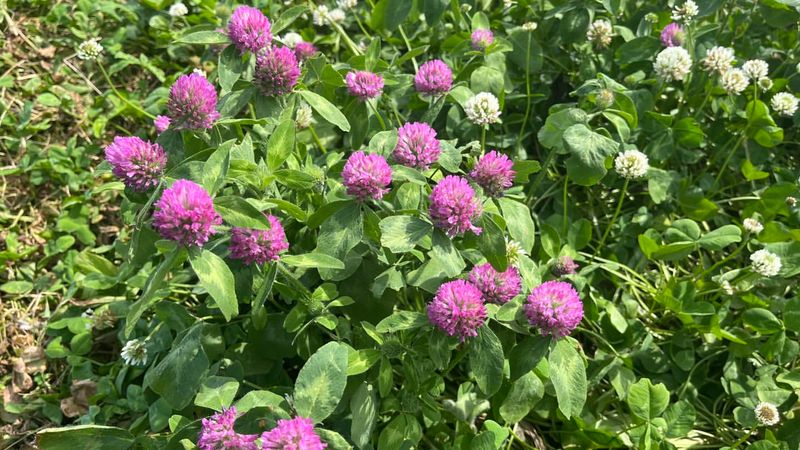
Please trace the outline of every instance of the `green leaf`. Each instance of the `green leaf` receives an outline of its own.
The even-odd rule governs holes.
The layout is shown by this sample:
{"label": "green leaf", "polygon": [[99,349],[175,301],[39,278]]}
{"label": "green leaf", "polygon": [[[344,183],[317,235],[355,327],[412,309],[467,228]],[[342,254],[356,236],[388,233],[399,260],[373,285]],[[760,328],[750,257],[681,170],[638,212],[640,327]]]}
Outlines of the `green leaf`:
{"label": "green leaf", "polygon": [[285,255],[280,258],[282,262],[290,266],[304,268],[315,268],[336,269],[340,270],[345,268],[344,263],[340,260],[331,256],[321,253],[314,252],[298,255]]}
{"label": "green leaf", "polygon": [[744,160],[741,165],[740,169],[742,174],[748,181],[764,179],[769,177],[769,174],[770,173],[758,170],[749,160]]}
{"label": "green leaf", "polygon": [[402,24],[408,16],[411,11],[413,4],[413,0],[386,0],[386,6],[384,18],[384,27],[390,31],[394,30]]}
{"label": "green leaf", "polygon": [[167,274],[172,268],[178,260],[178,256],[186,250],[176,248],[166,255],[164,259],[150,275],[146,282],[141,295],[137,301],[131,306],[127,313],[124,333],[125,337],[130,337],[137,324],[140,317],[149,307],[161,298],[155,295],[163,283]]}
{"label": "green leaf", "polygon": [[800,297],[796,297],[789,300],[784,307],[783,318],[786,329],[795,332],[800,332]]}
{"label": "green leaf", "polygon": [[224,49],[219,58],[218,73],[219,83],[223,92],[230,92],[246,68],[245,60],[244,59],[236,46],[230,45]]}
{"label": "green leaf", "polygon": [[227,34],[217,31],[208,30],[206,31],[200,31],[187,34],[178,38],[177,43],[192,44],[203,44],[210,45],[231,43],[227,35]]}
{"label": "green leaf", "polygon": [[737,226],[728,224],[703,235],[697,242],[702,247],[709,250],[718,251],[722,250],[728,245],[741,241],[741,229]]}
{"label": "green leaf", "polygon": [[33,288],[33,283],[26,281],[19,280],[17,281],[9,281],[1,285],[0,286],[0,290],[9,294],[24,294],[31,291]]}
{"label": "green leaf", "polygon": [[[422,437],[422,430],[417,420],[413,415],[404,413],[393,419],[381,432],[378,443],[378,450],[386,450],[411,449]],[[413,446],[407,447],[403,446],[403,442],[410,442]]]}
{"label": "green leaf", "polygon": [[401,253],[411,251],[420,241],[431,233],[433,226],[428,222],[413,216],[404,215],[400,216],[390,216],[381,220],[379,225],[381,232],[381,245],[389,249],[394,253]]}
{"label": "green leaf", "polygon": [[514,182],[520,184],[524,184],[528,182],[530,175],[539,172],[541,169],[541,165],[539,161],[529,160],[516,160],[513,165],[513,169],[516,173],[515,174]]}
{"label": "green leaf", "polygon": [[214,208],[222,217],[225,222],[236,227],[249,228],[263,230],[269,230],[271,225],[265,214],[241,197],[237,196],[223,196],[214,198]]}
{"label": "green leaf", "polygon": [[594,132],[585,125],[579,124],[572,126],[565,131],[563,137],[565,148],[569,150],[571,155],[566,162],[568,177],[577,184],[585,186],[590,186],[595,184],[603,178],[607,172],[605,164],[606,159],[616,153],[619,147],[618,143],[600,134]]}
{"label": "green leaf", "polygon": [[525,72],[532,73],[536,72],[540,70],[543,62],[543,51],[541,45],[535,40],[534,33],[519,29],[514,29],[508,35],[508,39],[512,45],[512,50],[508,55],[508,59]]}
{"label": "green leaf", "polygon": [[500,407],[499,412],[501,416],[508,423],[516,423],[522,420],[543,396],[544,392],[544,387],[541,381],[533,371],[529,371],[513,383],[505,399]]}
{"label": "green leaf", "polygon": [[750,308],[743,313],[742,317],[744,324],[758,332],[766,335],[775,333],[783,329],[783,324],[773,313],[766,309],[762,308]]}
{"label": "green leaf", "polygon": [[560,152],[564,149],[563,135],[566,130],[574,125],[586,123],[588,119],[587,115],[583,110],[576,108],[567,108],[556,112],[548,116],[544,124],[538,132],[538,138],[541,144],[547,148]]}
{"label": "green leaf", "polygon": [[353,395],[350,402],[350,410],[352,414],[351,435],[355,446],[360,449],[368,448],[378,417],[378,402],[373,385],[363,382]]}
{"label": "green leaf", "polygon": [[345,132],[350,131],[350,125],[347,119],[337,107],[320,95],[310,91],[300,90],[298,92],[309,105],[321,116],[330,123],[337,126],[341,130]]}
{"label": "green leaf", "polygon": [[376,331],[380,333],[388,333],[419,328],[426,325],[428,321],[427,315],[423,313],[411,311],[404,311],[396,311],[391,315],[380,321],[376,327]]}
{"label": "green leaf", "polygon": [[220,145],[211,155],[203,165],[203,178],[202,183],[207,192],[212,196],[224,185],[225,178],[230,166],[230,151],[236,140],[230,140]]}
{"label": "green leaf", "polygon": [[434,229],[432,237],[432,245],[430,253],[431,260],[436,262],[448,277],[454,277],[460,274],[465,269],[466,265],[461,255],[453,244],[452,240],[445,235],[440,229]]}
{"label": "green leaf", "polygon": [[667,437],[674,438],[680,438],[686,436],[693,429],[696,416],[696,412],[691,403],[685,400],[681,400],[676,403],[669,405],[663,415],[667,425]]}
{"label": "green leaf", "polygon": [[529,208],[524,204],[502,196],[499,200],[500,207],[509,233],[514,240],[521,244],[524,249],[529,253],[531,252],[535,243],[535,226]]}
{"label": "green leaf", "polygon": [[333,256],[341,260],[343,260],[349,251],[361,242],[363,235],[363,219],[359,205],[352,203],[337,211],[326,220],[321,226],[317,240],[317,251],[323,253]]}
{"label": "green leaf", "polygon": [[171,350],[159,363],[145,374],[143,387],[148,387],[167,401],[173,409],[180,410],[186,407],[194,397],[209,367],[209,361],[201,343],[203,324],[199,322],[191,328],[186,333],[181,339],[174,342]]}
{"label": "green leaf", "polygon": [[199,280],[201,286],[208,292],[223,315],[228,321],[238,314],[238,301],[235,290],[235,282],[233,274],[224,260],[212,252],[204,249],[200,249],[198,254],[190,257],[190,262],[193,269]]}
{"label": "green leaf", "polygon": [[478,331],[478,336],[474,337],[470,343],[470,367],[478,385],[486,396],[490,397],[499,390],[503,381],[503,375],[504,357],[502,345],[500,341],[491,329],[487,326],[481,326]]}
{"label": "green leaf", "polygon": [[482,231],[478,238],[478,247],[482,254],[492,266],[496,270],[502,272],[506,270],[508,265],[507,256],[506,245],[503,232],[492,218],[490,214],[485,214],[481,217]]}
{"label": "green leaf", "polygon": [[643,36],[631,40],[620,45],[615,52],[615,58],[620,65],[626,65],[634,62],[650,60],[656,55],[661,48],[662,44],[657,38],[650,36]]}
{"label": "green leaf", "polygon": [[576,343],[571,338],[563,338],[559,340],[551,351],[548,359],[550,367],[550,378],[556,393],[559,409],[567,418],[580,415],[586,400],[588,388],[583,356],[575,348]]}
{"label": "green leaf", "polygon": [[295,145],[295,123],[293,119],[289,118],[281,121],[270,136],[267,147],[267,157],[268,167],[273,171],[279,168],[292,153]]}
{"label": "green leaf", "polygon": [[266,390],[255,390],[249,392],[236,402],[235,404],[237,411],[243,414],[254,408],[264,408],[266,407],[281,410],[286,410],[290,409],[285,397]]}
{"label": "green leaf", "polygon": [[307,7],[302,5],[298,6],[294,6],[282,11],[280,15],[272,25],[271,30],[272,36],[276,35],[293,23],[300,16],[307,11]]}
{"label": "green leaf", "polygon": [[350,376],[357,375],[365,372],[371,368],[380,359],[381,355],[380,350],[374,349],[362,349],[358,350],[350,349],[348,355],[348,364],[347,375]]}
{"label": "green leaf", "polygon": [[313,419],[316,423],[320,423],[330,415],[336,408],[343,394],[347,381],[348,352],[347,347],[336,342],[330,342],[317,350],[307,361],[297,376],[294,393],[295,407],[298,415]]}
{"label": "green leaf", "polygon": [[208,408],[216,411],[220,411],[231,406],[239,388],[239,383],[235,378],[214,376],[205,380],[195,398],[194,403],[197,406]]}
{"label": "green leaf", "polygon": [[662,384],[653,385],[649,378],[643,378],[630,387],[628,394],[627,401],[632,413],[636,416],[647,421],[651,421],[661,415],[667,407],[669,403],[669,392],[666,387]]}
{"label": "green leaf", "polygon": [[129,431],[121,428],[97,425],[79,425],[66,427],[44,429],[36,434],[36,439],[39,449],[46,450],[72,450],[76,449],[97,450],[126,450],[132,447],[135,439]]}

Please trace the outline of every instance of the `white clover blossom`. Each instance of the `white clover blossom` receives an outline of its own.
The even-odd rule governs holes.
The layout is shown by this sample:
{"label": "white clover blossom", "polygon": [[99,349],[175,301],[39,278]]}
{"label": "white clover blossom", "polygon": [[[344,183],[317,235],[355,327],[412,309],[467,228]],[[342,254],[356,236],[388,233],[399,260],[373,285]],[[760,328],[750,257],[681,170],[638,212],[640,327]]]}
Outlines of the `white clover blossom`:
{"label": "white clover blossom", "polygon": [[684,4],[679,7],[677,6],[673,8],[672,13],[672,19],[677,22],[688,22],[698,15],[699,9],[696,3],[692,0],[687,0]]}
{"label": "white clover blossom", "polygon": [[337,0],[336,5],[340,8],[345,10],[354,8],[357,6],[358,2],[357,0]]}
{"label": "white clover blossom", "polygon": [[314,120],[312,111],[308,104],[303,104],[299,106],[295,114],[295,123],[298,128],[303,129],[308,128],[312,124]]}
{"label": "white clover blossom", "polygon": [[786,205],[790,207],[790,208],[794,208],[797,204],[798,202],[796,198],[791,196],[787,197],[786,196],[785,201]]}
{"label": "white clover blossom", "polygon": [[739,94],[747,88],[749,84],[749,79],[743,70],[733,68],[724,72],[721,77],[721,84],[726,91],[731,94]]}
{"label": "white clover blossom", "polygon": [[301,35],[295,32],[288,32],[282,37],[282,41],[286,46],[290,48],[294,48],[297,44],[304,41]]}
{"label": "white clover blossom", "polygon": [[499,101],[493,94],[486,92],[482,92],[467,100],[464,106],[468,119],[475,124],[483,126],[499,122],[500,112]]}
{"label": "white clover blossom", "polygon": [[735,58],[733,49],[726,47],[716,46],[707,50],[706,55],[702,62],[705,69],[710,72],[714,72],[723,73],[730,69]]}
{"label": "white clover blossom", "polygon": [[179,1],[171,5],[168,11],[168,14],[173,17],[181,17],[187,15],[189,11],[185,4]]}
{"label": "white clover blossom", "polygon": [[99,38],[93,38],[83,42],[79,45],[76,53],[78,58],[85,60],[92,60],[97,58],[101,55],[103,51],[103,47],[99,42]]}
{"label": "white clover blossom", "polygon": [[752,59],[754,60],[749,60],[743,63],[741,68],[746,75],[752,80],[757,81],[768,76],[769,68],[768,63],[763,60],[759,59]]}
{"label": "white clover blossom", "polygon": [[194,68],[192,72],[194,74],[199,75],[205,77],[207,77],[206,72],[203,70],[199,68]]}
{"label": "white clover blossom", "polygon": [[743,220],[743,228],[748,232],[754,234],[759,234],[764,228],[762,224],[757,220],[753,218],[747,218]]}
{"label": "white clover blossom", "polygon": [[524,31],[531,32],[535,31],[538,27],[538,24],[535,22],[527,22],[522,25],[522,28]]}
{"label": "white clover blossom", "polygon": [[649,166],[648,157],[643,153],[637,150],[628,150],[620,153],[615,159],[615,169],[620,176],[627,179],[641,178],[646,176]]}
{"label": "white clover blossom", "polygon": [[772,277],[778,274],[782,267],[781,260],[779,256],[765,249],[761,249],[751,254],[750,258],[753,270],[760,275],[767,277]]}
{"label": "white clover blossom", "polygon": [[328,22],[329,18],[329,10],[327,6],[323,5],[318,5],[314,10],[312,14],[312,20],[315,26],[323,26]]}
{"label": "white clover blossom", "polygon": [[147,354],[146,341],[143,339],[134,339],[126,342],[121,351],[121,356],[127,365],[136,366],[142,366],[146,364],[148,355]]}
{"label": "white clover blossom", "polygon": [[659,76],[666,81],[670,81],[674,80],[681,81],[689,74],[692,64],[692,59],[688,52],[682,47],[675,46],[666,48],[657,55],[654,65],[654,69]]}
{"label": "white clover blossom", "polygon": [[334,23],[341,23],[345,21],[346,15],[345,11],[339,8],[334,8],[336,9],[331,10],[328,16],[331,22]]}
{"label": "white clover blossom", "polygon": [[596,104],[602,108],[606,108],[610,107],[614,104],[615,100],[615,94],[612,90],[605,88],[597,92],[596,99]]}
{"label": "white clover blossom", "polygon": [[587,39],[599,47],[605,47],[610,44],[613,36],[613,29],[611,23],[606,20],[599,19],[593,22],[589,27],[586,34]]}
{"label": "white clover blossom", "polygon": [[725,294],[731,296],[735,294],[735,289],[728,280],[724,280],[720,285],[721,288]]}
{"label": "white clover blossom", "polygon": [[790,117],[794,115],[798,108],[798,99],[793,94],[786,92],[780,92],[773,96],[770,103],[773,110],[781,115]]}
{"label": "white clover blossom", "polygon": [[757,420],[763,425],[768,426],[772,426],[777,424],[780,420],[780,412],[774,404],[767,402],[760,402],[754,409],[755,415]]}
{"label": "white clover blossom", "polygon": [[506,249],[508,264],[511,266],[516,266],[520,261],[523,256],[527,256],[527,253],[520,243],[505,236]]}
{"label": "white clover blossom", "polygon": [[766,77],[762,78],[760,78],[757,82],[758,87],[763,91],[766,92],[770,90],[773,86],[773,82],[770,78]]}

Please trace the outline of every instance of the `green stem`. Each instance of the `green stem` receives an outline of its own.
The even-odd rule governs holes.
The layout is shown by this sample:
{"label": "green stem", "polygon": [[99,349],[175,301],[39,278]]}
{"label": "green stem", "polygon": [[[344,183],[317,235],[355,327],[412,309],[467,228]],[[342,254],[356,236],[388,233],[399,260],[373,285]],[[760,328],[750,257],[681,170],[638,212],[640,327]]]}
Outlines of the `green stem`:
{"label": "green stem", "polygon": [[[413,49],[408,38],[402,26],[398,26],[398,30],[409,52]],[[418,70],[418,64],[416,58],[417,57],[412,57],[412,63],[414,67],[415,72],[419,71]]]}
{"label": "green stem", "polygon": [[528,191],[529,204],[531,203],[537,188],[542,181],[545,176],[550,165],[555,157],[556,151],[551,149],[541,167],[540,171],[535,179],[533,183]]}
{"label": "green stem", "polygon": [[102,64],[97,64],[106,81],[110,87],[117,97],[130,107],[149,118],[150,120],[155,119],[155,116],[149,113],[137,105],[131,102],[118,91],[113,83],[110,78]]}
{"label": "green stem", "polygon": [[526,109],[522,124],[521,123],[519,134],[518,133],[517,145],[520,146],[521,144],[522,137],[526,128],[528,119],[530,114],[531,104],[530,97],[531,93],[530,82],[530,72],[529,67],[530,49],[532,34],[532,32],[528,32],[527,46],[526,57]]}
{"label": "green stem", "polygon": [[622,206],[626,195],[630,179],[625,179],[625,181],[622,189],[620,195],[615,212],[610,222],[602,236],[596,250],[596,254],[600,252],[603,245],[618,217],[621,211]]}
{"label": "green stem", "polygon": [[369,100],[365,101],[372,110],[376,116],[383,131],[387,129],[384,121],[381,115],[378,111],[375,105]]}
{"label": "green stem", "polygon": [[481,154],[482,156],[485,152],[486,132],[486,128],[485,124],[482,128],[481,133]]}
{"label": "green stem", "polygon": [[706,275],[714,271],[714,270],[728,262],[734,258],[743,250],[747,243],[747,240],[744,240],[737,248],[726,257],[721,260],[717,262],[707,269],[703,271],[694,277],[695,280],[700,280]]}
{"label": "green stem", "polygon": [[716,188],[730,161],[732,157],[740,145],[744,142],[745,136],[743,135],[736,143],[731,149],[722,165],[714,182],[711,188],[712,196],[717,192]]}
{"label": "green stem", "polygon": [[562,197],[563,207],[563,213],[562,232],[565,237],[568,232],[568,205],[567,201],[568,195],[568,179],[569,179],[566,175],[564,178],[563,199]]}
{"label": "green stem", "polygon": [[309,125],[309,127],[308,128],[317,146],[319,147],[322,154],[326,154],[326,149],[325,147],[319,138],[313,126],[314,125]]}

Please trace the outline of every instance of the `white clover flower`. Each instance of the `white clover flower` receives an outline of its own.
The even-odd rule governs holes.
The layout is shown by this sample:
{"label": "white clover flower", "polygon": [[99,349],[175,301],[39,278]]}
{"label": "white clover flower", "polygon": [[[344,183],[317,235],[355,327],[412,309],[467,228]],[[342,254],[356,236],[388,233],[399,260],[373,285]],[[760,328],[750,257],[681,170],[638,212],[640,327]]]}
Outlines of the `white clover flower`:
{"label": "white clover flower", "polygon": [[346,15],[345,11],[339,8],[337,8],[332,10],[329,14],[329,18],[332,23],[341,23],[345,21]]}
{"label": "white clover flower", "polygon": [[690,55],[684,48],[676,46],[666,48],[657,55],[654,65],[654,69],[658,75],[666,81],[676,80],[681,81],[689,74],[692,64],[692,60]]}
{"label": "white clover flower", "polygon": [[730,296],[734,295],[736,291],[735,290],[728,280],[724,280],[721,284],[721,288],[725,294]]}
{"label": "white clover flower", "polygon": [[762,231],[764,227],[758,220],[751,218],[747,218],[743,220],[743,228],[748,232],[754,234],[758,234]]}
{"label": "white clover flower", "polygon": [[121,351],[121,356],[127,365],[136,366],[144,366],[147,362],[147,354],[146,341],[143,339],[134,339],[126,342]]}
{"label": "white clover flower", "polygon": [[596,103],[599,107],[603,108],[607,108],[613,105],[615,100],[615,95],[613,91],[607,88],[599,91],[596,96]]}
{"label": "white clover flower", "polygon": [[739,94],[747,88],[749,84],[749,80],[744,71],[736,68],[732,68],[724,72],[721,77],[721,82],[724,89],[731,94]]}
{"label": "white clover flower", "polygon": [[782,92],[774,95],[770,102],[772,109],[781,115],[792,117],[798,108],[798,99],[793,94],[786,92]]}
{"label": "white clover flower", "polygon": [[687,0],[682,6],[678,7],[674,7],[672,11],[672,19],[677,22],[688,22],[699,14],[699,9],[696,3],[692,0]]}
{"label": "white clover flower", "polygon": [[768,426],[772,426],[777,424],[780,420],[780,413],[775,405],[771,403],[767,402],[761,402],[754,408],[755,415],[758,421],[763,425]]}
{"label": "white clover flower", "polygon": [[752,267],[755,272],[766,277],[771,277],[777,275],[780,271],[782,267],[781,260],[779,256],[765,249],[761,249],[751,254],[750,259],[752,263]]}
{"label": "white clover flower", "polygon": [[755,59],[746,61],[742,65],[742,69],[747,76],[752,80],[756,81],[768,76],[769,68],[768,63],[760,59]]}
{"label": "white clover flower", "polygon": [[702,61],[705,69],[710,72],[715,72],[723,73],[730,69],[734,60],[734,51],[730,48],[720,46],[716,46],[707,50],[706,56]]}
{"label": "white clover flower", "polygon": [[786,205],[790,207],[790,208],[794,208],[797,204],[798,202],[796,198],[794,197],[788,196],[790,197],[786,197],[785,200]]}
{"label": "white clover flower", "polygon": [[294,48],[298,43],[303,42],[303,39],[301,35],[295,32],[288,32],[282,37],[282,41],[286,46],[290,48]]}
{"label": "white clover flower", "polygon": [[340,8],[345,10],[354,8],[357,6],[358,2],[357,0],[337,0],[336,5]]}
{"label": "white clover flower", "polygon": [[486,92],[481,92],[476,95],[467,101],[464,107],[469,120],[475,124],[483,126],[499,122],[500,112],[499,101],[493,94]]}
{"label": "white clover flower", "polygon": [[295,119],[296,126],[301,129],[308,128],[312,124],[314,120],[312,111],[308,104],[303,104],[298,107],[296,112]]}
{"label": "white clover flower", "polygon": [[649,164],[648,157],[643,153],[637,150],[628,150],[620,153],[615,159],[615,169],[620,176],[627,179],[641,178],[645,176],[649,168]]}
{"label": "white clover flower", "polygon": [[511,266],[516,266],[519,262],[522,257],[527,255],[527,253],[519,242],[512,240],[505,236],[506,249],[508,264]]}
{"label": "white clover flower", "polygon": [[207,77],[205,71],[199,68],[194,68],[192,72],[194,74],[199,75],[205,77]]}
{"label": "white clover flower", "polygon": [[173,17],[181,17],[187,15],[189,11],[185,4],[181,2],[176,2],[170,6],[169,11],[168,9],[168,14]]}
{"label": "white clover flower", "polygon": [[312,14],[312,20],[315,26],[321,26],[325,25],[328,21],[329,15],[329,10],[327,6],[323,5],[318,5],[314,10]]}
{"label": "white clover flower", "polygon": [[97,58],[101,55],[103,51],[103,47],[99,42],[99,38],[93,38],[83,42],[79,45],[76,53],[78,58],[85,60],[92,60]]}
{"label": "white clover flower", "polygon": [[613,29],[611,23],[605,20],[595,20],[589,27],[586,33],[587,40],[588,40],[600,48],[608,46],[611,42],[613,35]]}
{"label": "white clover flower", "polygon": [[516,3],[516,1],[512,0],[503,0],[504,8],[509,8],[515,5]]}
{"label": "white clover flower", "polygon": [[757,82],[758,86],[761,90],[765,92],[769,91],[772,87],[773,86],[773,82],[770,78],[766,77],[762,78],[760,78]]}
{"label": "white clover flower", "polygon": [[89,308],[82,312],[81,317],[84,318],[90,318],[90,319],[94,317],[94,312],[92,308]]}
{"label": "white clover flower", "polygon": [[527,22],[522,25],[522,28],[524,31],[531,32],[535,31],[538,27],[538,24],[535,22]]}

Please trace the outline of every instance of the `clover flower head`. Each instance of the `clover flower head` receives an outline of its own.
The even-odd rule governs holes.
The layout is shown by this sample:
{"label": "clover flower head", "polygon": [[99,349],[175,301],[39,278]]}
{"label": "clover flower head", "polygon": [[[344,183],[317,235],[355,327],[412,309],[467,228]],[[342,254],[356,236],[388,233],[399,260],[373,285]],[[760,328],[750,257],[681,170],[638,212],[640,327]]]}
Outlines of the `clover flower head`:
{"label": "clover flower head", "polygon": [[483,299],[487,302],[499,304],[503,304],[508,302],[519,294],[521,290],[521,278],[518,271],[515,267],[509,266],[504,272],[499,272],[493,268],[491,264],[487,263],[473,267],[469,274],[469,282],[479,289],[483,295]]}
{"label": "clover flower head", "polygon": [[115,137],[114,141],[105,148],[105,158],[111,164],[114,175],[121,179],[125,185],[135,191],[144,191],[157,185],[167,164],[167,157],[166,153],[161,145],[143,140],[137,137]]}
{"label": "clover flower head", "polygon": [[345,10],[351,9],[355,8],[358,4],[358,0],[337,0],[337,6],[342,9]]}
{"label": "clover flower head", "polygon": [[599,90],[596,96],[596,103],[598,107],[603,108],[609,108],[614,104],[616,97],[615,93],[611,89],[606,88]]}
{"label": "clover flower head", "polygon": [[773,110],[783,116],[792,117],[798,109],[798,99],[793,94],[786,92],[780,92],[773,96],[770,103]]}
{"label": "clover flower head", "polygon": [[135,366],[143,366],[147,364],[148,352],[146,346],[146,341],[143,339],[133,339],[128,341],[127,341],[121,350],[120,356],[124,361],[126,365]]}
{"label": "clover flower head", "polygon": [[259,435],[252,435],[240,434],[235,431],[234,427],[237,416],[237,411],[235,407],[231,407],[202,420],[202,424],[198,439],[197,446],[200,450],[258,450],[257,442]]}
{"label": "clover flower head", "polygon": [[686,0],[683,5],[679,6],[675,6],[672,11],[672,19],[675,21],[687,23],[691,21],[695,17],[698,15],[699,11],[698,5],[692,0]]}
{"label": "clover flower head", "polygon": [[788,207],[793,208],[797,205],[798,202],[796,198],[791,196],[785,198],[785,203]]}
{"label": "clover flower head", "polygon": [[765,277],[772,277],[778,275],[782,267],[782,263],[779,256],[765,249],[760,249],[750,255],[750,257],[752,268],[755,272]]}
{"label": "clover flower head", "polygon": [[657,56],[654,65],[654,69],[658,76],[666,81],[670,81],[674,80],[681,81],[691,72],[692,60],[688,52],[682,47],[677,46],[665,48]]}
{"label": "clover flower head", "polygon": [[705,69],[710,72],[716,72],[722,74],[731,68],[735,58],[733,49],[727,47],[715,46],[707,50],[706,55],[702,62]]}
{"label": "clover flower head", "polygon": [[606,47],[611,43],[613,35],[613,28],[610,22],[606,20],[600,19],[594,21],[589,27],[586,33],[586,38],[596,46],[602,48]]}
{"label": "clover flower head", "polygon": [[362,201],[371,198],[375,200],[379,200],[390,190],[389,187],[392,181],[392,171],[385,158],[378,154],[368,154],[362,151],[359,151],[352,154],[348,159],[342,171],[343,183],[347,190],[348,194],[354,196],[357,200]]}
{"label": "clover flower head", "polygon": [[260,51],[269,47],[272,41],[271,24],[268,18],[257,8],[249,6],[239,6],[234,11],[228,23],[228,36],[236,47],[242,53],[249,51],[256,54]]}
{"label": "clover flower head", "polygon": [[465,111],[469,120],[475,124],[483,126],[499,122],[501,113],[498,99],[492,94],[488,92],[482,92],[477,94],[466,102],[464,106]]}
{"label": "clover flower head", "polygon": [[491,30],[487,29],[479,28],[473,31],[471,35],[471,45],[474,50],[479,51],[483,51],[492,44],[494,40],[494,36]]}
{"label": "clover flower head", "polygon": [[757,81],[768,76],[769,72],[769,66],[767,62],[763,60],[759,59],[755,59],[746,61],[742,65],[742,69],[747,76],[753,81]]}
{"label": "clover flower head", "polygon": [[743,220],[743,228],[749,233],[756,235],[763,231],[764,226],[756,219],[752,218],[747,218]]}
{"label": "clover flower head", "polygon": [[615,169],[620,176],[627,179],[641,178],[646,176],[649,166],[648,157],[643,153],[637,150],[628,150],[618,154],[615,160]]}
{"label": "clover flower head", "polygon": [[181,75],[171,87],[167,107],[172,127],[178,130],[196,130],[212,128],[213,124],[221,116],[216,109],[217,99],[217,94],[212,84],[203,76],[193,73],[188,75]]}
{"label": "clover flower head", "polygon": [[538,23],[530,21],[532,22],[527,22],[522,25],[522,29],[527,32],[531,32],[535,31],[538,27]]}
{"label": "clover flower head", "polygon": [[759,88],[760,89],[765,92],[766,92],[772,89],[773,85],[773,81],[769,78],[768,77],[764,77],[757,80],[757,84]]}
{"label": "clover flower head", "polygon": [[169,117],[164,115],[159,115],[155,117],[153,122],[155,127],[158,134],[161,134],[169,128],[171,121]]}
{"label": "clover flower head", "polygon": [[384,80],[380,75],[366,71],[354,71],[347,74],[345,78],[346,85],[350,94],[357,97],[363,101],[380,96],[384,86]]}
{"label": "clover flower head", "polygon": [[322,442],[319,436],[315,431],[313,422],[311,419],[298,416],[292,419],[279,419],[276,427],[269,431],[265,432],[261,435],[263,450],[322,450],[326,448],[328,444]]}
{"label": "clover flower head", "polygon": [[281,39],[284,45],[290,48],[295,48],[296,44],[304,41],[301,35],[295,32],[287,32]]}
{"label": "clover flower head", "polygon": [[317,26],[322,26],[328,23],[329,17],[329,8],[325,5],[317,5],[314,9],[312,13],[312,22]]}
{"label": "clover flower head", "polygon": [[763,426],[774,426],[780,422],[780,412],[774,404],[767,402],[760,402],[754,409],[756,418]]}
{"label": "clover flower head", "polygon": [[582,302],[577,292],[570,283],[559,281],[548,281],[533,289],[527,299],[524,309],[529,322],[533,326],[539,328],[543,335],[549,335],[555,338],[561,338],[571,333],[580,323],[584,314]]}
{"label": "clover flower head", "polygon": [[337,23],[338,24],[344,22],[345,18],[346,18],[346,14],[344,10],[340,8],[336,8],[332,10],[331,10],[329,14],[328,15],[329,20],[333,23]]}
{"label": "clover flower head", "polygon": [[103,48],[99,41],[99,38],[93,38],[82,42],[78,47],[76,54],[79,59],[86,60],[93,60],[98,58],[103,52]]}
{"label": "clover flower head", "polygon": [[284,230],[280,221],[274,215],[266,215],[270,225],[270,230],[264,230],[234,227],[231,232],[231,237],[229,249],[231,258],[243,261],[246,264],[263,264],[272,261],[277,261],[280,257],[280,253],[288,249],[289,245]]}
{"label": "clover flower head", "polygon": [[153,226],[163,238],[175,241],[188,247],[192,246],[201,247],[216,232],[213,227],[222,223],[222,219],[214,209],[211,197],[202,187],[189,180],[179,179],[169,188],[164,191],[161,197],[156,203],[153,218]]}
{"label": "clover flower head", "polygon": [[509,266],[517,266],[523,256],[527,256],[529,254],[525,250],[520,243],[507,237],[505,237],[506,256],[508,261]]}
{"label": "clover flower head", "polygon": [[467,231],[471,231],[475,234],[480,234],[482,230],[471,223],[482,214],[482,206],[466,179],[451,174],[440,180],[432,190],[430,197],[429,214],[435,226],[441,229],[451,238],[463,234]]}
{"label": "clover flower head", "polygon": [[720,80],[723,87],[729,94],[739,94],[747,88],[749,84],[749,79],[743,70],[737,68],[733,68],[723,72]]}
{"label": "clover flower head", "polygon": [[681,46],[685,39],[685,32],[682,26],[678,23],[672,22],[663,28],[660,35],[660,39],[662,43],[665,47],[670,47]]}
{"label": "clover flower head", "polygon": [[501,197],[504,191],[513,185],[513,181],[516,173],[513,169],[513,162],[504,154],[494,151],[490,151],[478,160],[474,168],[470,173],[471,179],[483,189],[485,194],[491,197]]}
{"label": "clover flower head", "polygon": [[463,342],[469,337],[477,336],[477,330],[484,325],[487,314],[482,293],[477,287],[464,280],[455,280],[441,285],[427,309],[428,317],[432,324],[450,336],[456,336]]}
{"label": "clover flower head", "polygon": [[296,57],[299,61],[304,61],[314,56],[318,51],[315,45],[311,42],[301,41],[296,44],[294,48],[294,52]]}
{"label": "clover flower head", "polygon": [[188,14],[188,8],[182,2],[178,1],[170,6],[168,13],[171,17],[182,17]]}
{"label": "clover flower head", "polygon": [[298,129],[303,129],[308,128],[314,122],[312,110],[308,104],[302,103],[298,108],[295,113],[295,123]]}
{"label": "clover flower head", "polygon": [[419,68],[414,80],[416,90],[420,93],[433,96],[446,93],[451,89],[453,78],[452,70],[441,60],[435,59],[424,63]]}
{"label": "clover flower head", "polygon": [[260,52],[257,57],[254,78],[255,83],[264,95],[275,96],[285,95],[291,92],[295,85],[296,85],[301,73],[298,61],[294,51],[287,47],[271,47]]}
{"label": "clover flower head", "polygon": [[575,274],[579,266],[573,259],[569,256],[564,255],[559,257],[556,262],[553,268],[553,274],[559,277],[567,275]]}
{"label": "clover flower head", "polygon": [[392,154],[393,159],[399,163],[406,166],[426,170],[434,163],[438,161],[439,156],[441,152],[440,143],[436,136],[436,131],[426,123],[411,122],[405,124],[398,129],[398,140]]}

